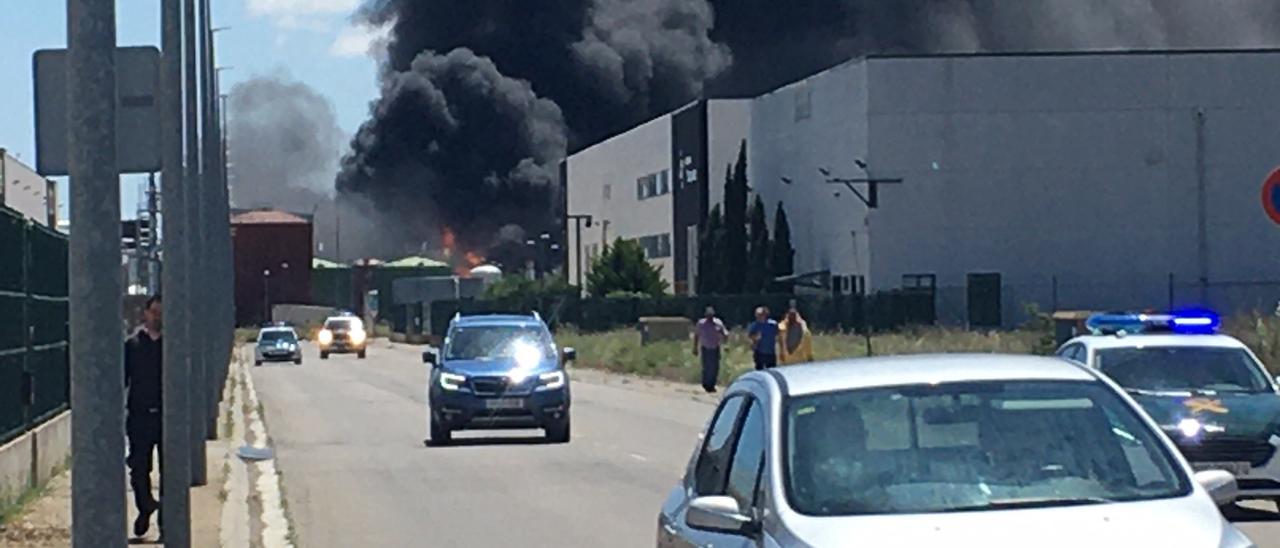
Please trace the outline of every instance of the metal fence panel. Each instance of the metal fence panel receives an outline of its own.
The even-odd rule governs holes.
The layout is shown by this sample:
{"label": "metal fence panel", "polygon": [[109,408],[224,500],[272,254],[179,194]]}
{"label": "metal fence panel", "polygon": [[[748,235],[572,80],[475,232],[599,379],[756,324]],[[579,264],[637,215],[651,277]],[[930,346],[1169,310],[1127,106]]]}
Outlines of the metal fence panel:
{"label": "metal fence panel", "polygon": [[10,440],[67,407],[69,403],[68,262],[68,243],[66,237],[45,227],[31,223],[12,210],[0,206],[0,318],[7,320],[0,323],[0,443]]}

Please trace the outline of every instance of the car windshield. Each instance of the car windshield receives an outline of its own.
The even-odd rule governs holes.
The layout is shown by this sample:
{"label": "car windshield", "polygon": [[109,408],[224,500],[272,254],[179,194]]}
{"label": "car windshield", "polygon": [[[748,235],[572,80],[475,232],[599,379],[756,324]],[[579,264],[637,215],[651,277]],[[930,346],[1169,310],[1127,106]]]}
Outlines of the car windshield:
{"label": "car windshield", "polygon": [[532,349],[541,351],[543,357],[554,357],[554,348],[550,335],[542,328],[525,326],[468,326],[454,328],[446,342],[446,360],[486,360],[517,357],[522,350]]}
{"label": "car windshield", "polygon": [[273,330],[271,331],[263,331],[260,333],[259,340],[260,343],[275,343],[280,341],[289,342],[296,342],[296,337],[294,333],[290,331],[278,330]]}
{"label": "car windshield", "polygon": [[324,325],[325,329],[334,330],[351,330],[357,327],[351,319],[328,319]]}
{"label": "car windshield", "polygon": [[1179,346],[1105,349],[1098,351],[1097,363],[1100,370],[1126,389],[1150,391],[1211,391],[1255,393],[1269,391],[1270,386],[1260,367],[1249,353],[1242,349],[1232,348]]}
{"label": "car windshield", "polygon": [[791,506],[801,513],[820,516],[920,513],[1069,505],[1162,498],[1189,494],[1189,481],[1156,435],[1112,390],[1098,382],[1034,381],[1004,381],[852,390],[794,398],[786,405],[786,488]]}

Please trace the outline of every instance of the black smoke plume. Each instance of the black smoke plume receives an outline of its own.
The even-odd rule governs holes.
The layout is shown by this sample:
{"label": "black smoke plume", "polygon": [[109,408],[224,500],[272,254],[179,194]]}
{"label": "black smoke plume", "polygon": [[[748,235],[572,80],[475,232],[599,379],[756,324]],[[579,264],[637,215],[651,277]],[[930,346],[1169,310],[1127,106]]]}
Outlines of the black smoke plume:
{"label": "black smoke plume", "polygon": [[355,139],[337,180],[339,192],[363,195],[383,214],[384,233],[410,242],[433,238],[440,226],[451,227],[462,245],[484,249],[502,240],[497,229],[513,223],[533,232],[553,229],[559,212],[555,168],[565,152],[596,141],[701,96],[751,96],[862,54],[1152,48],[1207,48],[1275,45],[1280,34],[1280,2],[1271,0],[495,0],[368,0],[356,16],[362,23],[391,26],[382,73],[382,93]]}

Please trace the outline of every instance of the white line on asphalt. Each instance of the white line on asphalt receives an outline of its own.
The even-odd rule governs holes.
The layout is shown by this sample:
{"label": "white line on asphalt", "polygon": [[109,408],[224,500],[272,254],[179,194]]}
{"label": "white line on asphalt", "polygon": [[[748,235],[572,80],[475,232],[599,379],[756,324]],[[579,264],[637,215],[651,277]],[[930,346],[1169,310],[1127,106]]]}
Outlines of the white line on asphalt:
{"label": "white line on asphalt", "polygon": [[642,455],[634,453],[630,453],[629,455],[634,459],[639,461],[646,462],[648,461],[648,459]]}
{"label": "white line on asphalt", "polygon": [[[262,543],[265,548],[292,548],[293,545],[289,537],[289,525],[284,511],[280,488],[280,477],[277,472],[273,460],[265,460],[257,463],[258,479],[255,486],[262,508],[261,520],[264,526],[262,532]],[[268,447],[269,442],[265,426],[259,413],[259,401],[251,374],[247,372],[243,375],[249,407],[249,428],[255,435],[254,446],[260,448]]]}

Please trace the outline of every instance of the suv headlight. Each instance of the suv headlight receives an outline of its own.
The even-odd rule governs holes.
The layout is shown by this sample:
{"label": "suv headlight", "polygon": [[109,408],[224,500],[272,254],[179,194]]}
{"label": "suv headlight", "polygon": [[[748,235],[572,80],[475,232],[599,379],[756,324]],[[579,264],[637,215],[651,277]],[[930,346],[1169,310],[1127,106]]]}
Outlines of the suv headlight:
{"label": "suv headlight", "polygon": [[354,345],[362,345],[365,341],[366,337],[366,333],[362,330],[357,329],[350,331],[349,335],[351,340]]}
{"label": "suv headlight", "polygon": [[443,372],[439,375],[439,382],[441,387],[446,390],[453,391],[457,391],[462,389],[462,385],[466,383],[466,376],[444,372]]}
{"label": "suv headlight", "polygon": [[330,344],[333,339],[333,335],[331,331],[327,329],[322,329],[318,334],[318,341],[322,346],[326,346]]}
{"label": "suv headlight", "polygon": [[553,372],[544,373],[538,376],[539,386],[535,389],[539,391],[559,389],[565,385],[566,377],[563,371],[551,371]]}

